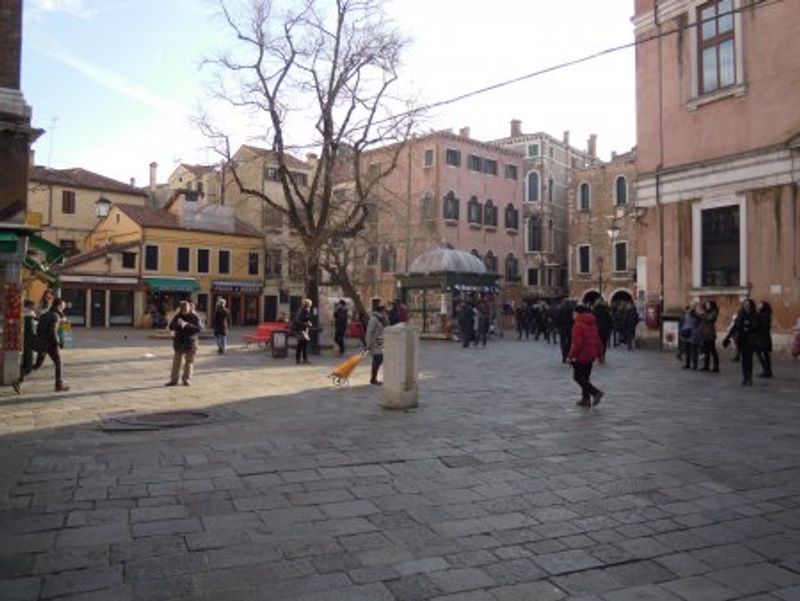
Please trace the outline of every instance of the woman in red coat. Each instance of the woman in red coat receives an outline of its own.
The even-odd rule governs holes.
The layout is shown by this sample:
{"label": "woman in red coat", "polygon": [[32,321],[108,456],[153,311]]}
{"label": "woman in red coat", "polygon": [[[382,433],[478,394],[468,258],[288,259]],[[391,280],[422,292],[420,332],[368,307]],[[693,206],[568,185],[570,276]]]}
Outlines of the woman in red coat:
{"label": "woman in red coat", "polygon": [[571,346],[567,358],[573,365],[573,378],[580,386],[582,390],[582,399],[576,404],[587,407],[599,404],[604,393],[593,386],[590,382],[590,378],[593,362],[602,355],[602,345],[595,317],[585,305],[577,305],[574,312],[574,322],[571,333]]}

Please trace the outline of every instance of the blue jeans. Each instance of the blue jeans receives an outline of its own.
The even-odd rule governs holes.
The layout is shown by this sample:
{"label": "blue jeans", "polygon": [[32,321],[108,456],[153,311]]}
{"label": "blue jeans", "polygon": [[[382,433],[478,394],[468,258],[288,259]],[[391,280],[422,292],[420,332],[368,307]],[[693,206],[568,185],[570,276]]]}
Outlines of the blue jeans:
{"label": "blue jeans", "polygon": [[218,347],[218,352],[220,353],[224,353],[226,349],[226,335],[215,335],[215,339]]}

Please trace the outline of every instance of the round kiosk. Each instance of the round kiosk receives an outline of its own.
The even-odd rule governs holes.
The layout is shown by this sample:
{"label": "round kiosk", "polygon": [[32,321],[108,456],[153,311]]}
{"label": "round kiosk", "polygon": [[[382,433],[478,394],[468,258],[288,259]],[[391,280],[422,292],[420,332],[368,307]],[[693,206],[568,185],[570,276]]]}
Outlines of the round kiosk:
{"label": "round kiosk", "polygon": [[456,329],[454,317],[463,302],[470,301],[489,304],[492,316],[497,310],[498,274],[488,272],[482,261],[471,253],[448,248],[438,248],[424,253],[413,261],[408,273],[396,275],[400,298],[406,306],[409,314],[409,321],[419,330],[421,338],[451,339]]}

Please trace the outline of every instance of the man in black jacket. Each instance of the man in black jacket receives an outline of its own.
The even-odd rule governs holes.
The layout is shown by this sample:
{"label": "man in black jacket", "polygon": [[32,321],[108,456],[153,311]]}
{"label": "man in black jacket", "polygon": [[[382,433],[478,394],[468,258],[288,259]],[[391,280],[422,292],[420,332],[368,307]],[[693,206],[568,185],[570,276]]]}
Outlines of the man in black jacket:
{"label": "man in black jacket", "polygon": [[189,386],[193,370],[193,365],[198,345],[198,335],[201,329],[198,315],[192,311],[190,303],[184,300],[180,302],[179,309],[169,324],[169,329],[174,332],[173,342],[174,354],[171,377],[165,386],[174,386],[178,384],[182,361],[184,361],[183,373],[181,380],[184,386]]}
{"label": "man in black jacket", "polygon": [[[60,323],[63,319],[65,304],[61,298],[54,298],[49,310],[40,316],[36,332],[36,342],[37,358],[33,368],[35,370],[39,369],[43,363],[46,356],[50,356],[55,368],[55,391],[66,391],[70,388],[63,382],[62,365],[60,354],[60,343],[58,335],[58,330]],[[23,379],[22,374],[15,387],[16,390]]]}
{"label": "man in black jacket", "polygon": [[348,323],[348,308],[345,300],[341,299],[338,303],[336,308],[333,313],[335,328],[335,333],[334,338],[335,342],[339,348],[339,354],[342,355],[345,353],[345,339]]}

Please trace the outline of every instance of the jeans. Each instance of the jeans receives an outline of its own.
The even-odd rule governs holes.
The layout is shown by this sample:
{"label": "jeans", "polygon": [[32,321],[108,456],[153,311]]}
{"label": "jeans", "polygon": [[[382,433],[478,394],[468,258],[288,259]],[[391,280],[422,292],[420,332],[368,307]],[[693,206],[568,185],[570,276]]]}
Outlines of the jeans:
{"label": "jeans", "polygon": [[308,362],[307,349],[309,340],[305,339],[302,335],[298,335],[297,339],[296,354],[296,362],[300,363],[302,357],[303,362]]}
{"label": "jeans", "polygon": [[590,383],[590,377],[593,363],[576,363],[573,364],[573,380],[581,387],[582,393],[582,399],[587,402],[590,398],[590,397],[595,395],[600,391]]}
{"label": "jeans", "polygon": [[219,354],[225,353],[227,340],[227,336],[223,334],[224,335],[215,335],[215,339],[217,344]]}
{"label": "jeans", "polygon": [[341,354],[344,354],[345,350],[345,344],[344,346],[345,336],[345,328],[341,328],[337,327],[334,336],[334,340],[338,347]]}
{"label": "jeans", "polygon": [[370,382],[377,382],[377,375],[380,368],[383,362],[383,354],[372,354],[371,378]]}
{"label": "jeans", "polygon": [[[32,368],[37,371],[42,365],[46,356],[49,356],[53,362],[55,369],[55,383],[57,387],[63,385],[62,364],[60,353],[59,345],[50,345],[43,351],[38,351],[36,361]],[[22,381],[22,377],[20,377],[20,381]]]}

